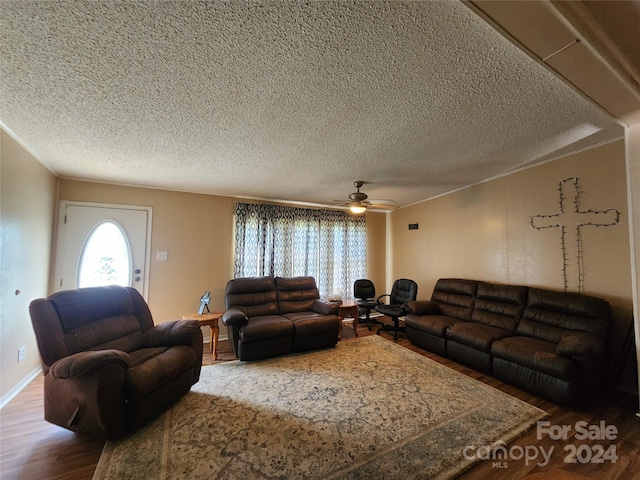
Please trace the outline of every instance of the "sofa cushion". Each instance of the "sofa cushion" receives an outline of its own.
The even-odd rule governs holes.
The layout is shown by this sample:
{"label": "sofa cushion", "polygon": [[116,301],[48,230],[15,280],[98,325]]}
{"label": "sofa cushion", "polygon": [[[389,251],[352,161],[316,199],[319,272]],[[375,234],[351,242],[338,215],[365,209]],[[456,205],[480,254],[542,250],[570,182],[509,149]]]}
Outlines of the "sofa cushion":
{"label": "sofa cushion", "polygon": [[271,338],[286,336],[292,336],[294,332],[293,324],[290,320],[278,315],[269,315],[265,316],[250,317],[248,324],[241,327],[239,331],[239,337],[242,342],[249,342],[258,341]]}
{"label": "sofa cushion", "polygon": [[308,311],[300,311],[298,312],[283,313],[281,316],[291,321],[296,321],[301,319],[316,318],[320,318],[326,316],[320,313]]}
{"label": "sofa cushion", "polygon": [[487,325],[515,332],[525,306],[527,299],[527,294],[528,288],[524,286],[518,286],[494,284],[482,282],[478,285],[477,294],[471,318],[473,322],[481,323]]}
{"label": "sofa cushion", "polygon": [[294,312],[301,312],[310,311],[312,306],[316,300],[320,298],[314,277],[293,277],[289,278],[281,277],[276,277],[275,280],[277,291],[279,311],[282,314]]}
{"label": "sofa cushion", "polygon": [[142,348],[133,352],[129,355],[130,361],[129,367],[135,367],[144,363],[152,358],[157,356],[164,352],[170,348],[169,346],[163,346],[157,347]]}
{"label": "sofa cushion", "polygon": [[539,339],[528,337],[517,336],[513,337],[508,337],[494,342],[491,349],[491,353],[495,358],[499,358],[554,377],[569,380],[573,378],[575,373],[575,366],[572,360],[562,357],[556,354],[556,344]]}
{"label": "sofa cushion", "polygon": [[530,288],[526,307],[517,329],[518,334],[558,343],[568,331],[588,332],[597,334],[607,338],[610,325],[611,311],[609,303],[602,299],[576,293],[553,291],[535,288]]}
{"label": "sofa cushion", "polygon": [[339,323],[337,317],[332,315],[327,316],[318,314],[314,314],[313,316],[306,316],[293,319],[293,322],[296,338],[303,336],[319,336],[323,335],[327,332],[331,332],[335,329],[336,335],[336,341],[339,328]]}
{"label": "sofa cushion", "polygon": [[466,321],[470,320],[479,282],[470,280],[458,279],[450,279],[439,279],[432,294],[431,300],[439,305],[441,315],[447,316]]}
{"label": "sofa cushion", "polygon": [[158,347],[141,349],[130,354],[132,365],[126,372],[125,377],[126,398],[130,401],[135,401],[147,395],[170,382],[185,370],[191,370],[196,358],[194,350],[185,344],[169,347]]}
{"label": "sofa cushion", "polygon": [[130,352],[142,346],[142,338],[143,326],[140,321],[133,301],[129,289],[119,286],[108,286],[106,287],[93,287],[70,290],[55,293],[50,296],[49,300],[58,316],[62,330],[63,339],[69,354],[87,350],[114,349]]}
{"label": "sofa cushion", "polygon": [[115,317],[131,315],[134,313],[134,305],[126,288],[119,286],[109,286],[105,287],[93,287],[57,292],[48,297],[59,317],[64,331],[92,323],[96,320],[107,317]]}
{"label": "sofa cushion", "polygon": [[494,341],[513,335],[511,331],[487,325],[471,322],[459,322],[452,326],[447,333],[447,339],[473,348],[488,353],[491,351],[491,346]]}
{"label": "sofa cushion", "polygon": [[143,333],[138,319],[133,315],[127,315],[125,316],[107,317],[96,320],[89,324],[85,324],[65,331],[64,336],[64,340],[69,352],[74,353],[87,350],[95,350],[114,349],[126,352],[130,352],[142,347]]}
{"label": "sofa cushion", "polygon": [[230,280],[227,284],[225,294],[226,309],[235,309],[244,312],[248,317],[252,317],[270,315],[277,315],[279,312],[277,295],[274,278],[270,276],[260,277],[241,278]]}
{"label": "sofa cushion", "polygon": [[407,328],[415,329],[426,333],[440,337],[445,338],[447,332],[453,325],[464,321],[441,315],[420,315],[408,314],[404,320]]}

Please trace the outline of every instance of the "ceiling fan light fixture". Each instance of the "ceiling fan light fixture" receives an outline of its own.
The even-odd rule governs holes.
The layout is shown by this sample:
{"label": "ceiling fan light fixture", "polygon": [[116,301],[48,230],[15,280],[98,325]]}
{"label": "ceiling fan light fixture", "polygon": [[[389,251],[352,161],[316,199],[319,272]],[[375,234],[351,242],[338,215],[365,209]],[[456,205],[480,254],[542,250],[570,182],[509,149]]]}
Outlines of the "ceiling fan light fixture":
{"label": "ceiling fan light fixture", "polygon": [[349,208],[350,212],[354,214],[361,214],[365,212],[367,207],[366,206],[359,203],[355,203],[349,206]]}

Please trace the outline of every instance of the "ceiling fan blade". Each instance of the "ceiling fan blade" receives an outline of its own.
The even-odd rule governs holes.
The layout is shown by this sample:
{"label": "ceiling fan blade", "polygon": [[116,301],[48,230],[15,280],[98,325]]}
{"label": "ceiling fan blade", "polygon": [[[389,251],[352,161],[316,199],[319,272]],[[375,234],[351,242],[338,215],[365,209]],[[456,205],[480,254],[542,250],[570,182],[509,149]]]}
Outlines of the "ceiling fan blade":
{"label": "ceiling fan blade", "polygon": [[378,208],[395,209],[399,208],[399,207],[395,201],[386,199],[373,199],[367,201],[368,204],[373,207]]}

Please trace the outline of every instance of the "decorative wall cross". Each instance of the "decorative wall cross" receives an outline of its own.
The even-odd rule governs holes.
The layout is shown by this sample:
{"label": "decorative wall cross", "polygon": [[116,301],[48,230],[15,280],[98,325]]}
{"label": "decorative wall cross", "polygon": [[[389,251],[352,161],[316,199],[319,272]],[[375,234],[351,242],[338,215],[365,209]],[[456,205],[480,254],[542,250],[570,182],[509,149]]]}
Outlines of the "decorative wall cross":
{"label": "decorative wall cross", "polygon": [[580,293],[583,288],[585,272],[583,262],[583,249],[581,235],[581,229],[585,226],[592,226],[601,227],[619,224],[620,214],[616,209],[596,211],[590,209],[585,211],[580,210],[580,190],[577,178],[573,177],[563,180],[559,183],[560,201],[560,212],[552,215],[536,215],[531,217],[531,224],[534,229],[561,228],[561,244],[563,259],[564,290],[576,289]]}

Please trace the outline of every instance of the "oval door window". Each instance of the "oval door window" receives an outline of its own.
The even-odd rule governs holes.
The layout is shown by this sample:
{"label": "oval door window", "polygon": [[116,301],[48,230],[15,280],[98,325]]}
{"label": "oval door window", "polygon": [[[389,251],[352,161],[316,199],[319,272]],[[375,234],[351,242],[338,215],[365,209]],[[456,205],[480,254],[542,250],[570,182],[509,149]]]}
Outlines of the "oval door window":
{"label": "oval door window", "polygon": [[128,239],[123,229],[115,222],[109,220],[100,223],[93,228],[86,239],[79,259],[77,281],[77,288],[110,285],[131,286],[131,252]]}

